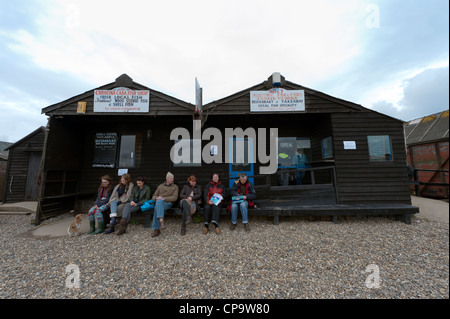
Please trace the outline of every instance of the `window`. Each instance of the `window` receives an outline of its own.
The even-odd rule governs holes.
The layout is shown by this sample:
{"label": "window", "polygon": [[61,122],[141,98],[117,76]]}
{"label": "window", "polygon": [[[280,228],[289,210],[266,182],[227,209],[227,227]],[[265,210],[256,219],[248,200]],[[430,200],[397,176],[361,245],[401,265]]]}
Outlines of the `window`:
{"label": "window", "polygon": [[[311,167],[309,163],[312,155],[311,150],[311,143],[309,138],[305,137],[278,137],[278,170],[280,171],[296,169],[302,169]],[[290,184],[295,184],[299,185],[303,183],[303,178],[306,172],[299,172],[301,171],[293,173],[288,172],[278,174],[278,185],[282,186],[286,186]]]}
{"label": "window", "polygon": [[135,162],[136,140],[136,135],[122,135],[121,138],[120,146],[119,161],[119,168],[122,168],[135,167]]}
{"label": "window", "polygon": [[311,161],[311,144],[309,138],[299,137],[278,137],[278,164],[279,168],[296,168],[296,156],[298,153],[302,153],[306,155],[307,162]]}
{"label": "window", "polygon": [[175,144],[173,150],[174,151],[173,158],[173,163],[174,167],[201,167],[201,140],[185,139],[180,140],[174,140]]}
{"label": "window", "polygon": [[332,138],[330,135],[329,137],[322,139],[322,158],[324,159],[331,158],[333,157],[333,153]]}
{"label": "window", "polygon": [[369,156],[370,161],[392,161],[393,159],[390,136],[386,135],[378,135],[376,136],[367,136],[368,140]]}

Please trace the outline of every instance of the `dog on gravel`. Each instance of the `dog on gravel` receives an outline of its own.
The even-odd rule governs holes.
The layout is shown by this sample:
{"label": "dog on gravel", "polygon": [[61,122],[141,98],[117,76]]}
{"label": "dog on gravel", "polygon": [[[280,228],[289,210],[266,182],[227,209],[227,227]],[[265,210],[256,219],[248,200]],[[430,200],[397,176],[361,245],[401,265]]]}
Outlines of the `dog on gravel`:
{"label": "dog on gravel", "polygon": [[75,221],[71,223],[67,231],[70,237],[71,236],[80,235],[79,231],[81,224],[81,222],[83,218],[83,214],[79,214],[75,216]]}

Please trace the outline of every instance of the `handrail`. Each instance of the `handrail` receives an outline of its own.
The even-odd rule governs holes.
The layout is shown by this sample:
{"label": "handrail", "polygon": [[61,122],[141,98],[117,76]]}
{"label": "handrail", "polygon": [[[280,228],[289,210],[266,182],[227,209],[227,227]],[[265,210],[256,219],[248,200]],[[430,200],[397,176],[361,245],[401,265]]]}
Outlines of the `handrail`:
{"label": "handrail", "polygon": [[450,171],[448,170],[441,170],[425,169],[418,169],[414,168],[415,171],[420,171],[435,172],[442,172],[447,173]]}
{"label": "handrail", "polygon": [[[438,186],[449,187],[450,185],[449,183],[441,183],[423,182],[419,180],[418,172],[421,171],[427,172],[442,173],[447,173],[450,171],[448,170],[441,170],[425,169],[413,168],[414,172],[413,175],[414,179],[409,182],[409,184],[415,185],[415,192],[417,196],[421,196],[420,193],[421,195],[420,185],[431,186]],[[435,173],[432,178],[430,180],[436,175]],[[441,177],[444,178],[445,180],[445,177]]]}
{"label": "handrail", "polygon": [[[286,170],[276,171],[275,173],[271,174],[263,174],[251,175],[247,175],[248,178],[263,177],[269,177],[274,174],[278,175],[292,172],[301,171],[311,171],[311,179],[312,185],[315,185],[314,171],[327,169],[332,171],[332,182],[335,193],[336,199],[337,201],[339,196],[337,188],[337,178],[336,173],[335,166],[322,166],[320,167],[315,167],[301,168]],[[226,177],[222,178],[221,176],[221,180],[225,180],[228,181],[231,179],[236,179],[239,177]],[[197,179],[198,182],[209,182],[210,180],[211,179],[205,180],[207,179]]]}

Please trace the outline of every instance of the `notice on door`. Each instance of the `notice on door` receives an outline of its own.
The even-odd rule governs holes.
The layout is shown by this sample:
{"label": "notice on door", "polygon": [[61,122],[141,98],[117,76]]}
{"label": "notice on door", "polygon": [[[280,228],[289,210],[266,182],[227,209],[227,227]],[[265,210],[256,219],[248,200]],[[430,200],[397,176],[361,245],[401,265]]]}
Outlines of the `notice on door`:
{"label": "notice on door", "polygon": [[149,102],[150,94],[149,90],[132,90],[124,87],[120,87],[112,90],[94,90],[94,112],[149,112]]}

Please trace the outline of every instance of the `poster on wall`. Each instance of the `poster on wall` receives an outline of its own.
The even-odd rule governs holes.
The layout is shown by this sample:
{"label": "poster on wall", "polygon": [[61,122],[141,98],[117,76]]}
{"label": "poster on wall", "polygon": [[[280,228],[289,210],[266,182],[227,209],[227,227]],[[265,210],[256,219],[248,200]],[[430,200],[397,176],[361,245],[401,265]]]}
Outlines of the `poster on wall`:
{"label": "poster on wall", "polygon": [[276,112],[299,111],[305,111],[305,105],[304,90],[288,90],[281,88],[274,88],[267,91],[250,91],[250,112]]}
{"label": "poster on wall", "polygon": [[92,167],[107,168],[114,168],[115,166],[117,145],[117,133],[96,133],[94,151],[94,157]]}
{"label": "poster on wall", "polygon": [[149,112],[149,102],[150,94],[149,90],[133,90],[123,87],[119,87],[112,90],[94,90],[94,112]]}

